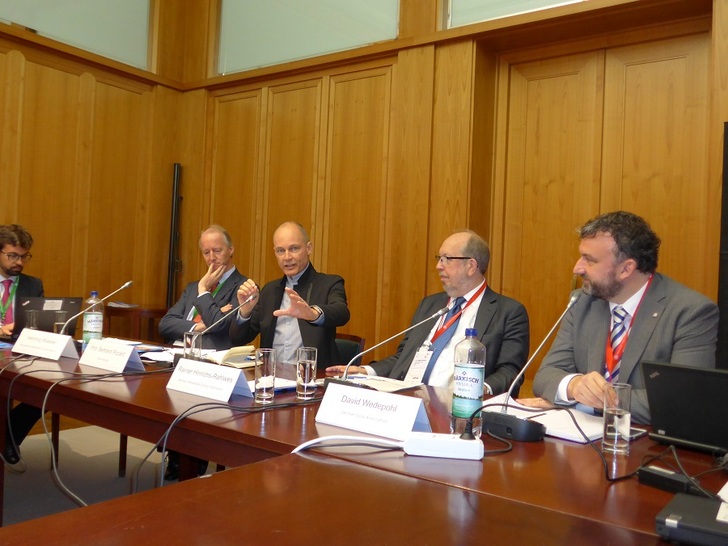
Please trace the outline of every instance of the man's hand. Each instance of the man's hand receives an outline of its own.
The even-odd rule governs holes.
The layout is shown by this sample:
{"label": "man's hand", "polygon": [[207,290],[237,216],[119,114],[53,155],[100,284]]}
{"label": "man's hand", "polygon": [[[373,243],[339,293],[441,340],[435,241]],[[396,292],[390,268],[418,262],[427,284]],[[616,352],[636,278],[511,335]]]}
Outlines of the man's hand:
{"label": "man's hand", "polygon": [[[325,372],[326,376],[342,376],[346,368],[346,365],[336,365],[325,368]],[[357,366],[350,366],[348,374],[367,374],[367,370],[363,367]]]}
{"label": "man's hand", "polygon": [[1,326],[0,329],[0,335],[6,336],[9,337],[12,335],[14,327],[14,323],[9,323],[11,324],[6,324]]}
{"label": "man's hand", "polygon": [[569,400],[573,400],[597,409],[602,409],[605,397],[609,391],[609,384],[603,376],[595,371],[584,375],[577,375],[570,381],[567,387],[567,393]]}
{"label": "man's hand", "polygon": [[[244,319],[248,319],[251,315],[252,311],[256,304],[258,299],[259,289],[256,283],[252,280],[248,279],[238,288],[237,293],[238,304],[243,306],[238,311],[239,316]],[[243,304],[250,296],[254,296],[252,300],[244,305]]]}
{"label": "man's hand", "polygon": [[320,315],[320,313],[309,305],[295,290],[286,287],[285,290],[290,299],[291,305],[286,309],[280,309],[273,312],[274,316],[290,316],[296,318],[305,320],[310,322],[316,320]]}
{"label": "man's hand", "polygon": [[542,398],[538,397],[539,398],[520,398],[516,399],[516,402],[522,405],[529,407],[541,409],[552,409],[556,407],[554,404]]}
{"label": "man's hand", "polygon": [[206,292],[212,292],[212,289],[218,284],[224,273],[225,265],[220,265],[217,269],[213,269],[215,264],[211,264],[206,273],[200,280],[198,284],[198,296]]}

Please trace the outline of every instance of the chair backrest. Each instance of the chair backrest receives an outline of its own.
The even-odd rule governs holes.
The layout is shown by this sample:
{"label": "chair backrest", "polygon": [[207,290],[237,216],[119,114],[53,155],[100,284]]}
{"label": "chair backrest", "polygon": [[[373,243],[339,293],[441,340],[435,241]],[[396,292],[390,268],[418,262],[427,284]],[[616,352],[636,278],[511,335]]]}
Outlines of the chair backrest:
{"label": "chair backrest", "polygon": [[[342,361],[341,364],[347,364],[355,356],[363,351],[365,347],[365,339],[359,336],[341,333],[337,333],[335,341]],[[351,365],[360,365],[361,357],[360,358]]]}

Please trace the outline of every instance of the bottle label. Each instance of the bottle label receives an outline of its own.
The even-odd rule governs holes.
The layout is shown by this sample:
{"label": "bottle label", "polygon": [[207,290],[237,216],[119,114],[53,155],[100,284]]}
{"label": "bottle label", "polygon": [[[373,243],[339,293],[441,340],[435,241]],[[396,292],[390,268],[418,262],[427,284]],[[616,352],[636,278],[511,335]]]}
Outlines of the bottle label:
{"label": "bottle label", "polygon": [[454,376],[454,382],[452,406],[452,415],[456,417],[469,418],[476,410],[482,406],[484,386],[484,366],[479,364],[455,363]]}
{"label": "bottle label", "polygon": [[100,339],[103,329],[103,313],[95,312],[86,312],[83,317],[83,328],[84,334],[88,332],[95,333],[99,334]]}

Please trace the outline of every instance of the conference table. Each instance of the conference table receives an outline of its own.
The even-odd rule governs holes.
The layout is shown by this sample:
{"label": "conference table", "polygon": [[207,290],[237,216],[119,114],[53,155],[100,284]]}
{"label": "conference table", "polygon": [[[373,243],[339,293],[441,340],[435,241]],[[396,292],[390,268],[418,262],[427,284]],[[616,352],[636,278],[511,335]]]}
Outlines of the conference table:
{"label": "conference table", "polygon": [[[606,470],[596,451],[589,446],[551,438],[536,443],[514,443],[510,453],[488,455],[487,451],[502,447],[496,440],[485,438],[486,455],[482,462],[409,456],[401,452],[360,445],[347,446],[319,444],[303,455],[288,455],[293,448],[306,441],[332,434],[359,434],[315,422],[318,403],[297,403],[294,393],[278,393],[275,402],[283,407],[259,409],[250,399],[234,397],[231,403],[191,415],[177,424],[169,436],[168,447],[194,457],[202,457],[232,468],[208,478],[192,480],[46,518],[57,529],[67,524],[71,534],[74,519],[98,511],[90,520],[107,521],[107,530],[118,532],[124,519],[140,517],[144,528],[164,533],[169,520],[190,525],[191,516],[185,517],[185,507],[169,511],[184,499],[200,499],[188,508],[193,513],[197,504],[211,503],[209,524],[247,535],[259,527],[275,526],[277,519],[290,532],[300,515],[292,515],[299,501],[317,507],[310,523],[313,534],[335,527],[358,539],[359,522],[383,536],[396,538],[399,526],[410,531],[437,522],[462,540],[433,540],[438,534],[422,531],[427,543],[462,543],[491,532],[517,540],[538,537],[537,543],[558,543],[590,536],[611,537],[620,544],[659,544],[653,519],[673,494],[638,483],[636,478],[610,483],[605,476],[620,476],[634,471],[646,456],[658,456],[665,448],[644,437],[633,442],[629,456],[608,457]],[[92,381],[78,379],[54,385],[45,405],[49,410],[151,442],[158,442],[178,414],[208,400],[165,389],[171,372],[160,370],[143,374]],[[0,434],[4,434],[8,391],[13,399],[39,404],[63,371],[97,372],[72,360],[18,362],[5,366],[0,373]],[[434,432],[448,432],[449,393],[441,388],[421,387],[406,394],[422,399]],[[709,455],[679,449],[680,462],[691,474],[708,470],[714,465]],[[725,473],[710,473],[701,478],[703,484],[715,493],[725,481]],[[7,531],[22,527],[30,534],[33,521],[0,530],[0,541],[5,542]],[[281,476],[265,486],[259,482],[269,472]],[[154,520],[146,521],[146,506],[156,506]],[[423,505],[424,515],[418,515],[410,505]],[[473,525],[476,535],[457,535]],[[115,526],[108,524],[115,514],[119,520]],[[403,516],[389,519],[389,513]]]}

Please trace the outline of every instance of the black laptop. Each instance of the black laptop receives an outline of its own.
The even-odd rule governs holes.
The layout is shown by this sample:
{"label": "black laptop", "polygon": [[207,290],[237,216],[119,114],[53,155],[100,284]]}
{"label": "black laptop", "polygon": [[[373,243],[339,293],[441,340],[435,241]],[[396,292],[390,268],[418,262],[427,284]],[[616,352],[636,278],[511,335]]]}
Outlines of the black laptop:
{"label": "black laptop", "polygon": [[656,517],[656,530],[659,536],[667,540],[692,544],[724,546],[728,543],[728,524],[724,517],[718,517],[721,501],[717,499],[711,499],[678,493],[673,499]]}
{"label": "black laptop", "polygon": [[728,370],[699,368],[687,366],[643,361],[642,368],[651,416],[653,431],[649,436],[656,441],[711,452],[719,453],[728,451]]}
{"label": "black laptop", "polygon": [[[17,339],[21,332],[25,327],[27,323],[27,310],[37,310],[37,328],[42,331],[53,332],[53,327],[55,320],[55,312],[59,310],[66,311],[67,320],[80,312],[83,301],[82,297],[64,297],[56,298],[34,297],[16,297],[14,313],[15,313],[15,325],[13,331],[13,339]],[[64,333],[71,336],[75,334],[76,325],[78,317],[69,323]]]}

